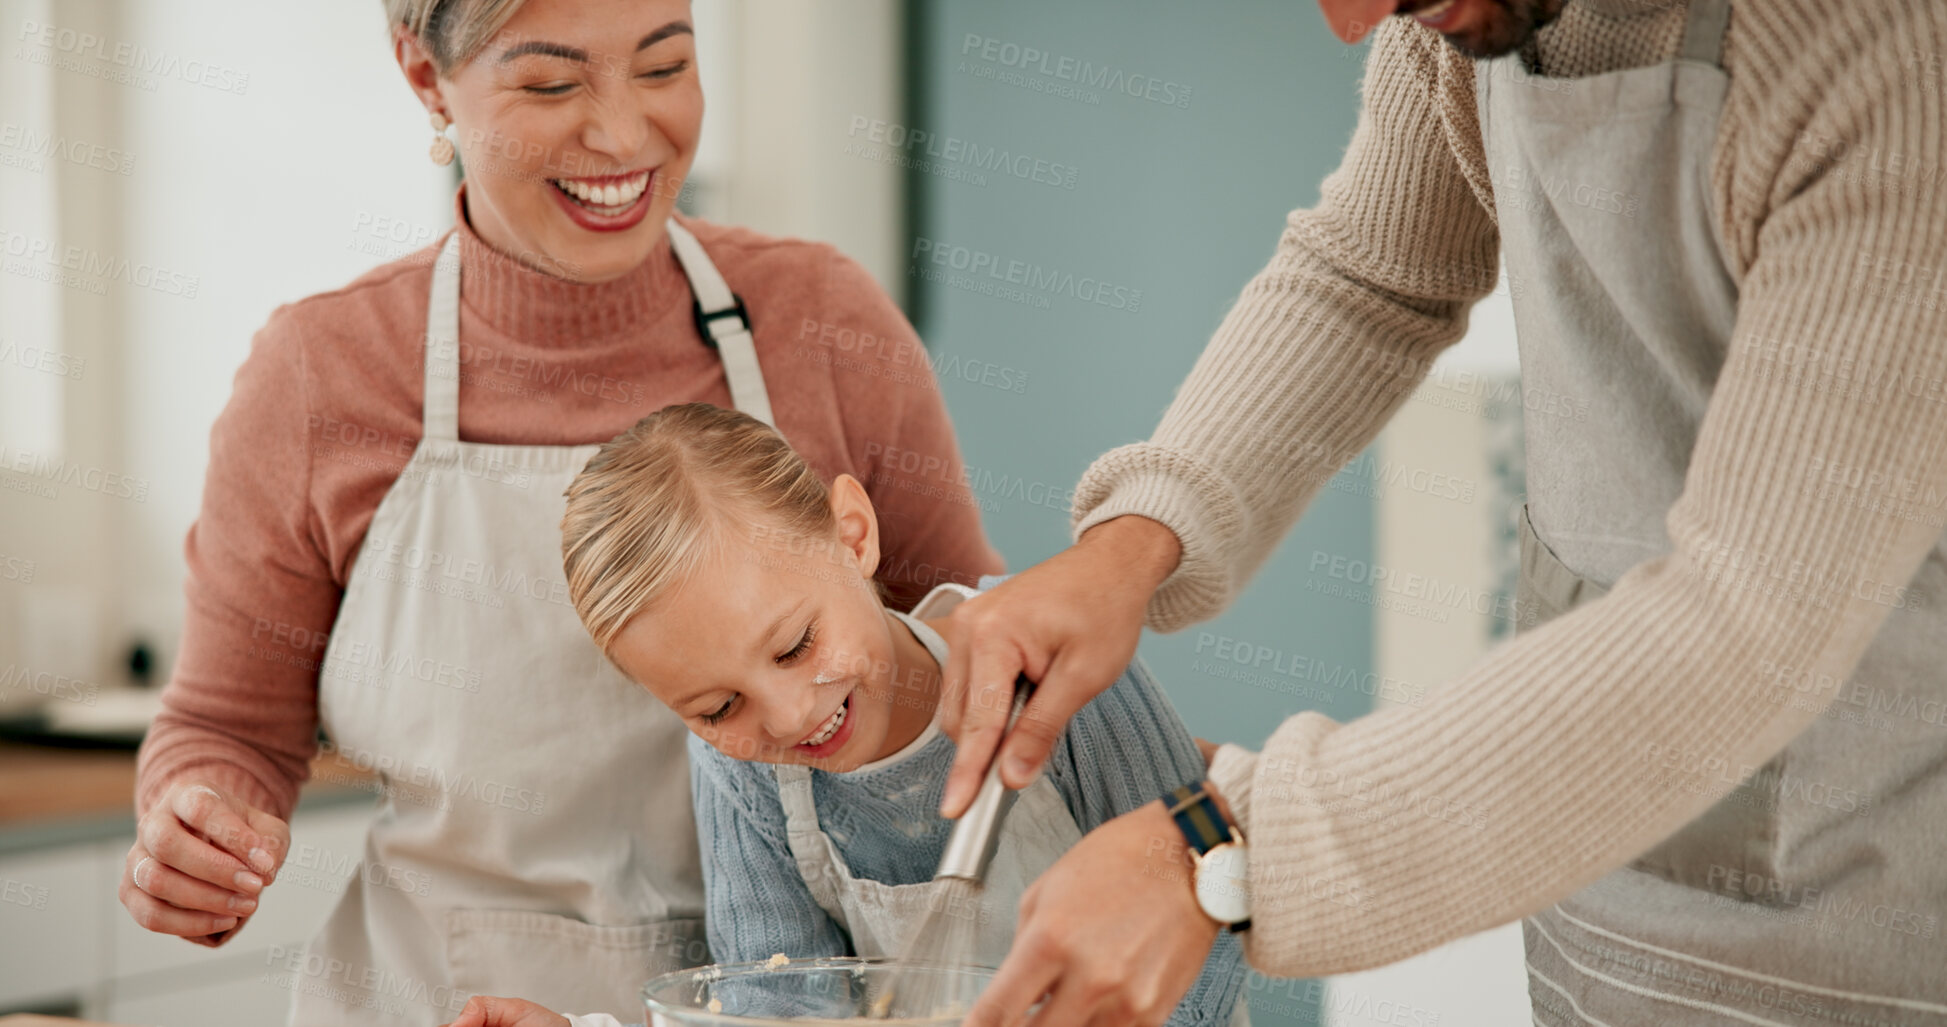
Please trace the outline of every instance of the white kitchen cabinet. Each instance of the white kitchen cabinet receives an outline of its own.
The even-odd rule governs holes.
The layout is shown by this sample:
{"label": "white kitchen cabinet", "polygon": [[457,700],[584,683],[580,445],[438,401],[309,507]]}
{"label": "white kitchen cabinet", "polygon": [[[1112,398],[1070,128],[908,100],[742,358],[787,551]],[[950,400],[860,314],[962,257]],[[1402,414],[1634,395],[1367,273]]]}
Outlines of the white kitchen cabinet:
{"label": "white kitchen cabinet", "polygon": [[271,1027],[285,1023],[289,1002],[288,992],[264,982],[266,974],[259,959],[249,959],[244,967],[232,974],[183,985],[153,994],[118,994],[109,1000],[101,1015],[108,1022],[120,1024],[160,1025],[207,1025],[213,1027]]}
{"label": "white kitchen cabinet", "polygon": [[275,968],[274,947],[301,948],[321,926],[356,865],[372,810],[368,801],[302,807],[292,819],[292,855],[263,896],[258,913],[238,936],[220,949],[209,949],[137,927],[116,897],[125,855],[133,839],[125,835],[29,850],[0,857],[0,939],[6,956],[0,960],[0,1011],[74,1003],[84,1015],[113,1022],[171,1027],[261,1027],[282,1023],[291,997]]}
{"label": "white kitchen cabinet", "polygon": [[122,912],[112,885],[105,890],[99,886],[106,873],[98,843],[83,844],[0,856],[0,935],[6,955],[0,959],[0,1011],[84,997],[102,981],[102,940],[106,935],[108,911]]}

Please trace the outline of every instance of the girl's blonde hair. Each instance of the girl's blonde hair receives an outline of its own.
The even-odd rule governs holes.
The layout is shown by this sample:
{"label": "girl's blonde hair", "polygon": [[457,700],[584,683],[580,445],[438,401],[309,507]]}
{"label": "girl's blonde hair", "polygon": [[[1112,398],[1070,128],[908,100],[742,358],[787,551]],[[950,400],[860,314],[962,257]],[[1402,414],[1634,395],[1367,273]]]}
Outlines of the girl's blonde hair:
{"label": "girl's blonde hair", "polygon": [[526,0],[383,0],[389,24],[409,31],[432,58],[435,66],[443,74],[471,59],[522,7]]}
{"label": "girl's blonde hair", "polygon": [[606,652],[624,624],[670,587],[688,578],[707,559],[726,524],[780,531],[783,538],[826,539],[837,529],[826,484],[775,430],[746,414],[702,403],[671,405],[645,418],[600,448],[569,486],[562,525],[564,566],[571,603],[594,639]]}

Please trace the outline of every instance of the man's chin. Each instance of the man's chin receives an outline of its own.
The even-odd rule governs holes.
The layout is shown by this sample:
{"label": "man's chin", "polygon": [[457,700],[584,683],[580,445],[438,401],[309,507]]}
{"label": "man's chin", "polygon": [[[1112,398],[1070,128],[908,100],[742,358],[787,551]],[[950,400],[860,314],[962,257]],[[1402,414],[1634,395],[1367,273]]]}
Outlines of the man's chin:
{"label": "man's chin", "polygon": [[1492,59],[1517,51],[1527,44],[1539,29],[1554,21],[1560,14],[1565,0],[1490,0],[1475,23],[1462,32],[1442,34],[1443,38],[1461,54],[1476,60]]}

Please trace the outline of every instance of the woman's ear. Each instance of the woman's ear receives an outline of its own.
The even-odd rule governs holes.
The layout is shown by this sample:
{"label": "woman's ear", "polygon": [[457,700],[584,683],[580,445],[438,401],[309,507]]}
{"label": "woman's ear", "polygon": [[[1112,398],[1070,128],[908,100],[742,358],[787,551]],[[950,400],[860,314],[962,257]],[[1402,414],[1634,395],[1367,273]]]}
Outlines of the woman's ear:
{"label": "woman's ear", "polygon": [[395,58],[407,82],[428,112],[443,112],[450,116],[441,92],[438,69],[431,56],[413,33],[404,26],[394,26],[394,44]]}
{"label": "woman's ear", "polygon": [[829,489],[831,507],[838,529],[839,542],[857,561],[863,578],[870,580],[876,571],[880,555],[876,515],[870,499],[860,482],[850,474],[839,474]]}

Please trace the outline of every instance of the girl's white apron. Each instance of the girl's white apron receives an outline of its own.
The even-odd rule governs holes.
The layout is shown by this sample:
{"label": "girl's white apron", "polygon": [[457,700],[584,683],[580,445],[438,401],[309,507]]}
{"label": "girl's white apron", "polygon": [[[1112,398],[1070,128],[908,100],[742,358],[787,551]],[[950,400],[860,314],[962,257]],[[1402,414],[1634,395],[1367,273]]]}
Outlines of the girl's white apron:
{"label": "girl's white apron", "polygon": [[[1028,886],[1082,838],[1082,832],[1047,774],[1040,775],[1020,795],[1002,826],[998,847],[976,900],[969,905],[954,905],[949,887],[939,880],[896,886],[854,877],[830,837],[821,829],[813,797],[811,769],[802,765],[776,765],[781,804],[787,818],[787,842],[813,898],[850,936],[856,956],[889,957],[904,955],[915,930],[934,909],[972,922],[974,945],[967,962],[999,968],[1013,942],[1019,903]],[[943,666],[949,653],[945,641],[920,619],[942,617],[973,591],[950,583],[933,589],[909,615],[895,613]],[[1248,1008],[1240,996],[1229,1027],[1249,1027]]]}

